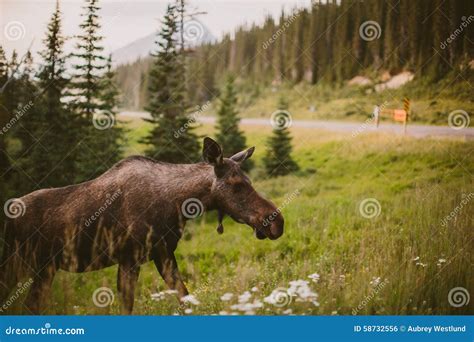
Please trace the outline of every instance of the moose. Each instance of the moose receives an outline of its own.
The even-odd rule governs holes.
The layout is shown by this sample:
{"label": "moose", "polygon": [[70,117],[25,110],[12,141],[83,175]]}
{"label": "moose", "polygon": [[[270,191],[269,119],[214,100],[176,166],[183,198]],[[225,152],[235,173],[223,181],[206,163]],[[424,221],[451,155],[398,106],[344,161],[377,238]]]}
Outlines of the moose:
{"label": "moose", "polygon": [[[22,214],[7,220],[5,227],[5,239],[0,268],[0,305],[4,302],[19,280],[28,276],[33,280],[24,305],[29,314],[42,314],[45,301],[57,269],[77,273],[97,270],[118,264],[117,288],[121,301],[123,313],[132,314],[134,300],[134,292],[141,265],[152,260],[167,286],[176,292],[179,299],[189,294],[180,274],[174,252],[183,233],[186,221],[202,211],[217,210],[219,221],[218,231],[222,232],[222,218],[227,215],[237,222],[250,226],[258,239],[278,239],[283,233],[284,219],[275,205],[258,194],[239,166],[254,153],[254,146],[225,159],[219,144],[207,136],[203,143],[203,162],[191,164],[173,164],[161,162],[142,156],[134,156],[123,159],[97,178],[83,183],[59,188],[42,189],[23,196],[18,201],[24,206]],[[271,223],[267,218],[272,217]]]}

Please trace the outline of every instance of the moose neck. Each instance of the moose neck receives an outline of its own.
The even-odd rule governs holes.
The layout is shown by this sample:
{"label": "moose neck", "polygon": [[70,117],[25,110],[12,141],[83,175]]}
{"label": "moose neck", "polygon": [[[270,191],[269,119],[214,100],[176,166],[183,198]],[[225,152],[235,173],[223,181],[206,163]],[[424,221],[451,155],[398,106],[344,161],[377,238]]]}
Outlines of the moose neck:
{"label": "moose neck", "polygon": [[215,205],[211,193],[213,183],[215,179],[214,169],[213,166],[205,163],[199,163],[195,164],[169,164],[171,170],[167,171],[168,185],[171,189],[170,194],[174,197],[169,199],[179,205],[184,201],[191,198],[195,198],[201,201],[204,206],[207,210],[215,209]]}

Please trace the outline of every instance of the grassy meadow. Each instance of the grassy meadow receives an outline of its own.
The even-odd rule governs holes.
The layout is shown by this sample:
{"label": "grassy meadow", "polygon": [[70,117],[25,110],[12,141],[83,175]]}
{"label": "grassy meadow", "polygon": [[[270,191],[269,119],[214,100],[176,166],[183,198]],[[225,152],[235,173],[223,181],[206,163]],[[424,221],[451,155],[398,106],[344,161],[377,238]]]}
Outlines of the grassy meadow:
{"label": "grassy meadow", "polygon": [[[256,189],[281,207],[286,221],[285,234],[277,241],[257,241],[250,228],[226,218],[224,235],[217,235],[215,214],[207,213],[198,220],[189,222],[177,251],[178,262],[188,288],[201,304],[180,305],[174,296],[165,294],[161,300],[153,300],[151,295],[167,289],[152,262],[142,267],[136,297],[134,313],[146,315],[200,314],[308,314],[317,315],[350,314],[474,314],[472,305],[455,308],[448,303],[448,292],[455,287],[463,287],[474,294],[473,253],[474,200],[463,205],[455,217],[443,225],[443,218],[450,214],[474,188],[474,142],[420,139],[379,134],[344,135],[300,128],[292,129],[295,158],[302,169],[298,174],[266,180],[260,170],[265,140],[270,131],[261,127],[243,126],[249,144],[257,147],[255,155],[256,167],[251,174]],[[116,266],[100,271],[82,274],[59,272],[53,286],[52,301],[46,314],[120,314],[120,302],[116,290]],[[127,122],[130,145],[126,154],[140,153],[144,149],[137,141],[149,129],[141,120]],[[94,291],[101,286],[110,287],[116,296],[113,304],[104,308],[96,307],[91,299]],[[295,296],[281,297],[273,304],[265,300],[276,288],[283,292],[290,287],[289,281],[298,281],[292,284]],[[359,207],[364,199],[376,199],[380,205],[380,212]],[[211,134],[213,127],[203,126],[198,129],[199,134]],[[14,312],[21,310],[21,304],[17,301],[10,310]],[[365,218],[360,211],[367,210]]]}

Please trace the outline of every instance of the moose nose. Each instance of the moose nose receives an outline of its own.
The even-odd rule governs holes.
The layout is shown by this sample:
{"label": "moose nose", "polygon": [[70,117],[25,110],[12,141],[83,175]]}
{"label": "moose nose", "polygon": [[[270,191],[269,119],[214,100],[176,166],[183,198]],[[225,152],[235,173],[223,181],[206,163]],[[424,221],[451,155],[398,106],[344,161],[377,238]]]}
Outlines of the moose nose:
{"label": "moose nose", "polygon": [[272,222],[269,228],[269,232],[267,233],[267,237],[272,240],[275,240],[282,236],[284,229],[284,220],[282,215],[278,214]]}

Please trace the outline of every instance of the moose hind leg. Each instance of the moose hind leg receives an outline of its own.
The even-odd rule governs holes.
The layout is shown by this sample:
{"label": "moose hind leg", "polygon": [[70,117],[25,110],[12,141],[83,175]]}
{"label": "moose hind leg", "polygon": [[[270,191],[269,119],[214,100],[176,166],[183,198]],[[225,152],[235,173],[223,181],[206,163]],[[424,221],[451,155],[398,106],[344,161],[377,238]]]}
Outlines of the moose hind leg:
{"label": "moose hind leg", "polygon": [[43,305],[49,293],[56,271],[55,266],[49,265],[38,272],[33,276],[32,283],[31,287],[25,302],[26,312],[29,314],[41,314],[43,309]]}
{"label": "moose hind leg", "polygon": [[122,302],[122,313],[127,314],[131,314],[133,310],[134,300],[134,294],[137,281],[139,277],[140,266],[136,265],[123,264],[119,264],[117,282],[117,288],[120,294]]}

